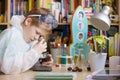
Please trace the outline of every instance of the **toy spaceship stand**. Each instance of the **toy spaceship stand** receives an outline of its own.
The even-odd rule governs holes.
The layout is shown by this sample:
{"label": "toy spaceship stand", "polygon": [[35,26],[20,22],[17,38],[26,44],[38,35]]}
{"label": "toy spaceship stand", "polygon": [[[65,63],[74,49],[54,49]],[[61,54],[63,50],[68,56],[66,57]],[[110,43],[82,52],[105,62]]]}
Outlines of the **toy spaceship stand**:
{"label": "toy spaceship stand", "polygon": [[71,29],[72,33],[72,39],[73,37],[72,42],[73,42],[70,46],[70,55],[75,56],[73,55],[78,54],[75,52],[78,52],[74,50],[78,49],[82,49],[81,48],[85,50],[83,52],[85,57],[87,60],[88,56],[89,49],[88,45],[85,44],[85,42],[87,39],[88,27],[88,23],[87,18],[81,6],[78,6],[74,14],[73,13],[72,26],[71,27],[72,31]]}

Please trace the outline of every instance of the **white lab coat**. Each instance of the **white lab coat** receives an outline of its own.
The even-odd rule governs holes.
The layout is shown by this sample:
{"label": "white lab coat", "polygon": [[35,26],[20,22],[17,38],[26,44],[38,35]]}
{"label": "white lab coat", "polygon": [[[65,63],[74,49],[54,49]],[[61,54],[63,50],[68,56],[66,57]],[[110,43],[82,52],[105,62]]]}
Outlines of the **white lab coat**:
{"label": "white lab coat", "polygon": [[14,24],[13,22],[12,26],[13,25],[12,27],[7,29],[0,34],[0,71],[4,72],[6,74],[16,74],[26,71],[32,67],[38,60],[41,56],[42,58],[42,53],[41,55],[36,52],[36,51],[32,49],[32,47],[34,44],[34,42],[28,43],[26,43],[23,37],[22,26],[19,24],[23,21],[16,20],[18,21]]}

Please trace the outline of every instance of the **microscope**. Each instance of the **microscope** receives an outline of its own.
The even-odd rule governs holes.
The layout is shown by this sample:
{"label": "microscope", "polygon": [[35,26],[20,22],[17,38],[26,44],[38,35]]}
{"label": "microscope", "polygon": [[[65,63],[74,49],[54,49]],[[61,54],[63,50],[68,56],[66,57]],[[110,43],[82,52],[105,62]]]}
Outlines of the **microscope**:
{"label": "microscope", "polygon": [[[51,53],[50,52],[48,47],[47,46],[47,51],[42,53],[43,55],[43,57],[41,58],[39,58],[38,62],[33,66],[32,70],[35,71],[44,71],[48,72],[52,71],[52,67],[50,66],[43,66],[42,63],[45,62],[50,61],[50,58],[47,54]],[[42,39],[41,35],[38,40],[38,42],[41,41],[41,37]],[[48,46],[48,43],[47,44]]]}

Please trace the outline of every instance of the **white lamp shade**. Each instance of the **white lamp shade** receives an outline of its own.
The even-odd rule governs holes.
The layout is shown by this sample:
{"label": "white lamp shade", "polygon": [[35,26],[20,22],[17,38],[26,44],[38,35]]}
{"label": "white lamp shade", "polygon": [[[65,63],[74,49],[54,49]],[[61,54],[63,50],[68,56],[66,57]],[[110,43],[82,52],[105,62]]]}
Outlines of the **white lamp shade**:
{"label": "white lamp shade", "polygon": [[110,12],[110,8],[108,6],[104,6],[101,12],[98,13],[91,17],[90,21],[92,25],[96,28],[100,30],[106,31],[109,30],[111,22],[108,16],[109,12]]}

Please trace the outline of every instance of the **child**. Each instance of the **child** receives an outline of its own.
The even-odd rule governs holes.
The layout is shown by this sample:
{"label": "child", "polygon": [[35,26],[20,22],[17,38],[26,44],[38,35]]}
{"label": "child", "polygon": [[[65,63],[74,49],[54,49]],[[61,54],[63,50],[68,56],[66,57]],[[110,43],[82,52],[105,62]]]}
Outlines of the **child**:
{"label": "child", "polygon": [[[46,41],[45,40],[44,38],[49,35],[52,31],[52,29],[57,27],[57,22],[54,18],[49,10],[44,8],[39,8],[41,9],[34,9],[27,13],[26,15],[22,16],[18,16],[16,15],[12,17],[11,22],[12,27],[8,28],[5,30],[0,34],[0,69],[3,73],[8,74],[16,74],[27,71],[28,70],[37,62],[40,57],[43,57],[43,55],[42,53],[46,51],[47,45]],[[50,54],[49,56],[51,57],[51,61],[45,62],[42,64],[50,67],[53,62],[53,60]],[[42,37],[40,41],[38,41],[38,39],[40,36],[44,37],[43,39]]]}

